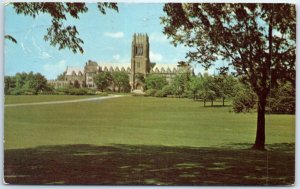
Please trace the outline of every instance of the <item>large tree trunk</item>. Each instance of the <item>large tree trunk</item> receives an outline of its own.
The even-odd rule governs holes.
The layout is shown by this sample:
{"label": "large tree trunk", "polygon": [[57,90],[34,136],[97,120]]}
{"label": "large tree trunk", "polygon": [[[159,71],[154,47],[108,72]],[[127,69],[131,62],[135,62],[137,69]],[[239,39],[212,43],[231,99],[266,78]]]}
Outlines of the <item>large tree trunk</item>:
{"label": "large tree trunk", "polygon": [[213,101],[214,99],[212,97],[211,102],[211,106],[213,106]]}
{"label": "large tree trunk", "polygon": [[204,98],[204,107],[206,107],[206,100]]}
{"label": "large tree trunk", "polygon": [[223,103],[222,104],[223,108],[225,105],[225,97],[222,98],[223,102],[222,100]]}
{"label": "large tree trunk", "polygon": [[255,149],[260,150],[264,150],[265,148],[265,113],[266,97],[260,95],[257,110],[257,127],[256,138],[255,143],[252,148]]}

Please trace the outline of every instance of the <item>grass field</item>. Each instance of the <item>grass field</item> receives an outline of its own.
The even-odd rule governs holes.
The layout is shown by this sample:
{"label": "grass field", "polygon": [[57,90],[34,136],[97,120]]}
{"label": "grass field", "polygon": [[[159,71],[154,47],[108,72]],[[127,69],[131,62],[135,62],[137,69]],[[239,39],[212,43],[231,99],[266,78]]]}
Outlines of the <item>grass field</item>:
{"label": "grass field", "polygon": [[[135,97],[128,96],[119,98],[88,102],[32,106],[10,107],[5,107],[5,174],[6,182],[13,183],[49,183],[60,184],[64,183],[79,184],[173,184],[235,185],[239,184],[250,185],[261,185],[292,184],[294,180],[294,165],[295,115],[266,115],[266,140],[268,151],[261,152],[248,149],[254,141],[256,128],[256,113],[238,114],[230,112],[231,107],[202,107],[202,103],[186,99]],[[65,100],[68,96],[51,97],[47,96],[32,96],[28,97],[10,96],[6,98],[6,103],[36,102],[58,98]]]}
{"label": "grass field", "polygon": [[27,95],[20,95],[16,96],[12,95],[9,95],[5,97],[5,104],[16,104],[23,103],[40,102],[58,101],[61,100],[71,100],[88,98],[92,97],[90,96],[84,96],[66,95],[41,95],[37,96]]}

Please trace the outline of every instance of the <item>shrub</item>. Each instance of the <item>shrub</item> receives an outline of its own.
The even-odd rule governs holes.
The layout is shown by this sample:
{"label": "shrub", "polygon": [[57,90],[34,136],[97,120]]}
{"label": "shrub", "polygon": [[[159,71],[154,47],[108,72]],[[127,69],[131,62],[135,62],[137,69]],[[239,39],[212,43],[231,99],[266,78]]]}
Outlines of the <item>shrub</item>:
{"label": "shrub", "polygon": [[73,88],[69,89],[69,94],[72,95],[86,95],[88,93],[87,89],[79,88]]}
{"label": "shrub", "polygon": [[269,112],[273,113],[286,114],[295,114],[295,107],[296,109],[295,103],[296,99],[295,98],[295,87],[290,83],[288,82],[284,84],[281,83],[277,88],[271,90],[270,95],[267,102],[267,107],[266,111]]}
{"label": "shrub", "polygon": [[154,96],[157,91],[156,89],[150,89],[145,92],[145,96]]}
{"label": "shrub", "polygon": [[254,109],[256,102],[256,98],[254,93],[247,90],[246,90],[239,92],[233,99],[233,111],[237,113],[244,112],[250,112],[250,110]]}
{"label": "shrub", "polygon": [[156,91],[157,92],[153,95],[156,97],[166,97],[167,95],[166,94],[163,90],[160,90]]}
{"label": "shrub", "polygon": [[95,95],[96,94],[96,90],[94,89],[87,89],[87,95]]}
{"label": "shrub", "polygon": [[108,93],[106,92],[95,91],[97,92],[93,93],[99,96],[108,96]]}
{"label": "shrub", "polygon": [[37,93],[35,90],[31,89],[15,89],[17,88],[13,89],[10,91],[11,96],[12,95],[36,95]]}
{"label": "shrub", "polygon": [[174,94],[174,90],[173,86],[169,85],[167,85],[163,87],[162,90],[166,97],[168,95],[173,95]]}

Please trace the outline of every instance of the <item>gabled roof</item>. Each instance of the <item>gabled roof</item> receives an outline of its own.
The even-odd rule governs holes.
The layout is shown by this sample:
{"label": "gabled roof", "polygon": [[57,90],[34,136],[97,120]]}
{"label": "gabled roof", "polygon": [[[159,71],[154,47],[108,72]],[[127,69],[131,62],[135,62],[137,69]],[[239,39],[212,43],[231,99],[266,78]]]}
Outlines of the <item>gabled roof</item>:
{"label": "gabled roof", "polygon": [[66,75],[73,75],[74,72],[77,76],[79,73],[79,72],[84,73],[84,69],[79,67],[70,67],[68,66],[66,71]]}

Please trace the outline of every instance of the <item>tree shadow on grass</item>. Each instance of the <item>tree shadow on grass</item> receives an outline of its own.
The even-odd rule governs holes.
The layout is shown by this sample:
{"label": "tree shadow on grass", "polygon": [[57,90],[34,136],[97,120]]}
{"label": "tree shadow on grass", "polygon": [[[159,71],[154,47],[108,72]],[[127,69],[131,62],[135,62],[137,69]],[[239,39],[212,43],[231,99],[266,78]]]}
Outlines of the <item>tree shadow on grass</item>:
{"label": "tree shadow on grass", "polygon": [[4,172],[5,176],[5,182],[12,184],[90,184],[113,185],[222,185],[289,185],[294,183],[295,167],[295,149],[294,144],[276,144],[267,146],[269,151],[259,151],[244,149],[244,145],[250,146],[250,144],[238,144],[220,148],[202,148],[180,147],[151,146],[141,145],[122,145],[98,146],[81,144],[79,145],[43,146],[35,148],[5,150]]}

